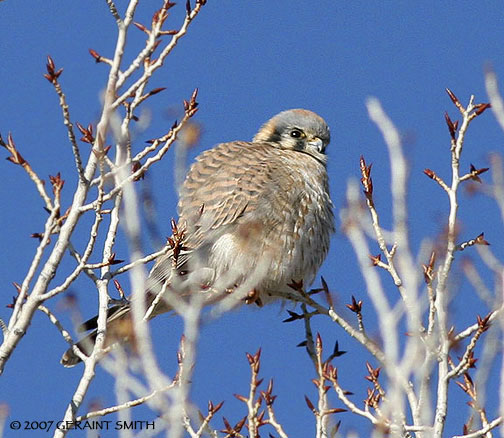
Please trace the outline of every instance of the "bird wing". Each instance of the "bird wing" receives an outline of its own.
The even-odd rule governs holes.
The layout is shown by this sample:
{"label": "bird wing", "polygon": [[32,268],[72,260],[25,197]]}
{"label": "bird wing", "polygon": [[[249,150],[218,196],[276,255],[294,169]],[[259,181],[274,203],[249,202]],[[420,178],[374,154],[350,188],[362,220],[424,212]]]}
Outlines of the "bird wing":
{"label": "bird wing", "polygon": [[186,221],[190,225],[198,225],[203,233],[233,223],[244,213],[245,209],[254,209],[267,184],[267,159],[275,149],[269,144],[258,144],[242,142],[233,142],[221,144],[201,154],[188,173],[182,191],[179,203],[179,213],[181,221]]}
{"label": "bird wing", "polygon": [[[179,228],[187,227],[187,234],[184,242],[185,250],[180,253],[177,265],[179,270],[183,270],[192,251],[200,249],[206,245],[210,245],[221,235],[229,231],[229,227],[247,221],[247,216],[256,210],[270,183],[270,165],[280,151],[269,143],[252,143],[236,141],[220,144],[202,153],[190,168],[181,191],[178,207],[179,211]],[[159,281],[164,280],[170,275],[172,267],[168,260],[172,255],[160,257],[151,272],[151,276]]]}

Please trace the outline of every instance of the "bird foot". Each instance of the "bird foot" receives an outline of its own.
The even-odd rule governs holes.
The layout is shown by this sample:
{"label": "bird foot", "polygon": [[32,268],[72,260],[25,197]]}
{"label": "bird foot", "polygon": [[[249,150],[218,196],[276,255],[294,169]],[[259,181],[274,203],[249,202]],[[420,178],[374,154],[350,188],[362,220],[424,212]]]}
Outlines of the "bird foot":
{"label": "bird foot", "polygon": [[245,299],[245,303],[248,304],[254,304],[254,303],[258,306],[262,308],[263,304],[260,297],[260,292],[255,289],[251,289],[253,290],[249,291]]}

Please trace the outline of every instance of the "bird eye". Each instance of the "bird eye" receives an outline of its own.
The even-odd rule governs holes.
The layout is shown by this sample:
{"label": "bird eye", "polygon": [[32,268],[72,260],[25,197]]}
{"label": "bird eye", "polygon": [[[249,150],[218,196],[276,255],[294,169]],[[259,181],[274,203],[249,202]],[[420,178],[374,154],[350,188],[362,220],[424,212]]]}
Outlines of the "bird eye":
{"label": "bird eye", "polygon": [[301,130],[297,129],[294,129],[290,132],[290,136],[294,138],[299,138],[303,137],[303,132]]}

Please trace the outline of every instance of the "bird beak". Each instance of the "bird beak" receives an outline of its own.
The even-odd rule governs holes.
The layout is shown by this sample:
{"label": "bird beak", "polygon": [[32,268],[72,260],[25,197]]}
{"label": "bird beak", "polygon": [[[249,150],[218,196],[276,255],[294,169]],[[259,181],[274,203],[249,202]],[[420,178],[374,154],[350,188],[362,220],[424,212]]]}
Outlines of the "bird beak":
{"label": "bird beak", "polygon": [[308,141],[308,145],[312,148],[316,150],[317,152],[322,153],[324,152],[324,146],[323,142],[320,138],[316,137],[314,137]]}

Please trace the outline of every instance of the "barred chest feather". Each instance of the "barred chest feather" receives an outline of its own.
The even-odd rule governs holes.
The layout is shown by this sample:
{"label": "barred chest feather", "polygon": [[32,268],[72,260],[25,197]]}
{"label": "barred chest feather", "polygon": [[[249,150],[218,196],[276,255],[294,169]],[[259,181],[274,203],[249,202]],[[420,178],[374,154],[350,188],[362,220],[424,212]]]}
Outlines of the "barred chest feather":
{"label": "barred chest feather", "polygon": [[279,290],[285,290],[292,281],[302,281],[307,288],[314,280],[317,272],[328,253],[330,237],[334,230],[333,205],[329,196],[328,181],[325,165],[305,154],[294,151],[282,151],[281,155],[274,153],[265,164],[270,187],[257,201],[257,205],[251,205],[228,231],[217,238],[211,249],[210,262],[218,277],[224,277],[241,282],[253,275],[257,277],[253,283],[255,288],[261,295],[274,293]]}
{"label": "barred chest feather", "polygon": [[[277,276],[273,276],[276,284],[269,284],[268,287],[281,287],[293,281],[302,281],[307,288],[314,280],[317,272],[328,254],[330,238],[335,229],[334,224],[333,205],[329,195],[328,180],[325,166],[308,156],[293,152],[294,158],[302,162],[287,167],[297,169],[291,176],[294,180],[294,190],[291,186],[289,203],[292,216],[291,220],[286,221],[283,231],[284,241],[283,250],[278,255],[278,266],[273,267],[273,272],[277,272]],[[293,158],[286,154],[285,159]]]}

